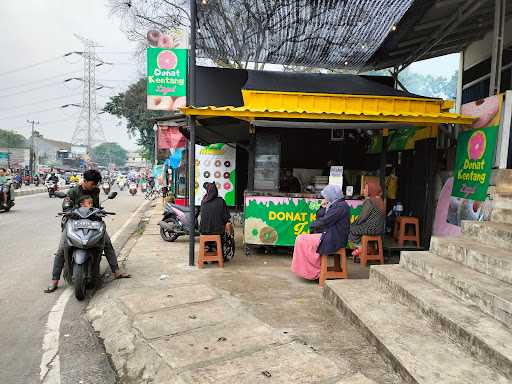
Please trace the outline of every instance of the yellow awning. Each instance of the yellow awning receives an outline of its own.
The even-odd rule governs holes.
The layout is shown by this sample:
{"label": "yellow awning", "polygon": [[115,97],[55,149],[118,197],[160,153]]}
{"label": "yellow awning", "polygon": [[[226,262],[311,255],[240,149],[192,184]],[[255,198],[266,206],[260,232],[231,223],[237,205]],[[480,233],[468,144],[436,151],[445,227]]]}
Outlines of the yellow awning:
{"label": "yellow awning", "polygon": [[409,123],[414,125],[432,123],[472,124],[475,118],[447,112],[446,111],[452,102],[437,99],[363,95],[327,94],[288,92],[254,91],[243,90],[244,106],[240,107],[227,106],[219,107],[212,106],[202,107],[187,107],[180,109],[185,115],[211,117],[224,116],[247,120],[252,120],[258,118],[325,120],[373,121]]}

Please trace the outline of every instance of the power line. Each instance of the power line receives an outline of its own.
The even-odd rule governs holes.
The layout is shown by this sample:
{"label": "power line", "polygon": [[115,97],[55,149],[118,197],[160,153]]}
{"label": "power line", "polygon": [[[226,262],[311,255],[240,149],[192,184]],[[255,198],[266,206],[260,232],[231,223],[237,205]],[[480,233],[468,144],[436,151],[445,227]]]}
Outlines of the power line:
{"label": "power line", "polygon": [[26,93],[33,92],[33,91],[49,87],[60,84],[64,84],[61,82],[54,82],[47,84],[39,86],[40,87],[30,88],[26,90],[13,93],[0,95],[0,98],[3,98],[17,95]]}
{"label": "power line", "polygon": [[[47,102],[72,97],[79,96],[79,94],[75,94],[71,95],[66,95],[48,99],[43,100],[39,102],[27,104],[19,104],[11,107],[1,108],[0,107],[0,111],[20,109],[37,105],[43,104]],[[30,113],[32,112],[28,112],[26,113]]]}
{"label": "power line", "polygon": [[[66,119],[62,119],[47,121],[40,122],[40,126],[44,126],[42,127],[48,126],[52,124],[56,124],[60,123],[65,122],[71,123],[70,118],[64,118]],[[24,126],[13,127],[15,128],[9,128],[9,130],[13,130],[14,131],[22,129],[26,129],[26,125],[22,125]]]}
{"label": "power line", "polygon": [[[73,72],[68,72],[46,78],[38,79],[38,82],[43,82],[47,80],[55,79],[56,78],[60,78],[67,75],[81,73],[81,71],[71,71]],[[19,84],[17,85],[4,88],[0,88],[0,91],[10,90],[11,89],[20,88],[26,86],[26,84]]]}
{"label": "power line", "polygon": [[25,71],[26,69],[35,67],[41,65],[61,59],[65,56],[64,55],[60,55],[55,57],[37,62],[29,65],[24,65],[23,67],[0,73],[0,76],[3,76],[22,71]]}
{"label": "power line", "polygon": [[42,113],[54,110],[60,109],[62,107],[51,107],[53,108],[43,109],[44,110],[26,112],[21,114],[14,115],[2,117],[0,117],[0,121],[3,120],[11,119],[25,116],[30,113],[31,114]]}

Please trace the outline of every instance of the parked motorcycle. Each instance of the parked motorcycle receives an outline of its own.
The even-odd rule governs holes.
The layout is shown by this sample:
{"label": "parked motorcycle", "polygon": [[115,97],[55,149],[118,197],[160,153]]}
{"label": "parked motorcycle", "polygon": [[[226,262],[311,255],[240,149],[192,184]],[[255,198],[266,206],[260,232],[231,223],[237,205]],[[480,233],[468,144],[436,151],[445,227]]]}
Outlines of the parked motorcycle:
{"label": "parked motorcycle", "polygon": [[[88,288],[94,287],[98,283],[100,278],[99,267],[104,247],[104,239],[106,231],[106,226],[102,219],[107,215],[116,215],[112,212],[108,212],[102,208],[77,208],[61,213],[65,222],[64,227],[67,242],[64,253],[65,258],[64,277],[66,281],[74,286],[75,297],[79,300],[84,300]],[[117,196],[117,192],[113,192],[108,195],[107,199],[113,199]],[[56,196],[63,198],[67,195],[63,192],[58,192]]]}
{"label": "parked motorcycle", "polygon": [[8,182],[2,186],[0,186],[0,193],[6,192],[7,194],[7,206],[3,206],[3,204],[0,204],[0,211],[3,211],[8,212],[15,204],[14,200],[15,198],[14,190],[13,186],[11,182]]}
{"label": "parked motorcycle", "polygon": [[109,182],[108,181],[104,181],[102,185],[103,192],[107,195],[110,193],[111,186]]}
{"label": "parked motorcycle", "polygon": [[45,184],[47,188],[48,194],[50,198],[55,197],[55,194],[57,190],[57,184],[53,181],[50,180],[45,183]]}
{"label": "parked motorcycle", "polygon": [[129,192],[133,197],[137,192],[137,184],[132,182],[132,183],[129,184]]}
{"label": "parked motorcycle", "polygon": [[[164,207],[164,212],[162,220],[159,222],[160,230],[160,234],[163,240],[170,242],[174,242],[179,236],[189,235],[191,227],[189,218],[190,208],[170,203],[166,203]],[[198,217],[200,212],[199,208],[195,208],[194,236],[199,236]]]}

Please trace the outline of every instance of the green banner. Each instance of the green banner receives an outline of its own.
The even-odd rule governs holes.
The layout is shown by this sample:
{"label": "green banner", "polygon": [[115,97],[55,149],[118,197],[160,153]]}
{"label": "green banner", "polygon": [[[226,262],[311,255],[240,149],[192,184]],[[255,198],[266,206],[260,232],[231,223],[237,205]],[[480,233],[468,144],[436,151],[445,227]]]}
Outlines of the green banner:
{"label": "green banner", "polygon": [[[422,128],[414,127],[409,127],[405,128],[402,128],[392,131],[388,137],[387,144],[387,151],[401,151],[405,150],[414,149],[415,141],[414,141],[417,131]],[[371,141],[367,154],[377,154],[382,152],[382,147],[383,139],[381,134],[371,136]]]}
{"label": "green banner", "polygon": [[9,157],[9,153],[7,152],[0,152],[0,159],[8,159]]}
{"label": "green banner", "polygon": [[157,48],[151,47],[147,49],[147,108],[150,110],[164,110],[171,111],[179,109],[186,106],[187,70],[187,49],[177,48]]}
{"label": "green banner", "polygon": [[[316,213],[320,207],[320,199],[265,196],[245,196],[245,204],[244,239],[246,244],[261,245],[286,246],[293,246],[295,242],[296,237],[302,234],[309,233],[309,224],[316,219]],[[347,202],[351,208],[351,222],[357,219],[360,213],[363,201],[357,200],[348,200]]]}
{"label": "green banner", "polygon": [[485,201],[490,180],[495,151],[498,126],[494,126],[486,128],[473,130],[460,133],[458,138],[455,167],[454,172],[454,183],[452,191],[452,196],[479,201]]}

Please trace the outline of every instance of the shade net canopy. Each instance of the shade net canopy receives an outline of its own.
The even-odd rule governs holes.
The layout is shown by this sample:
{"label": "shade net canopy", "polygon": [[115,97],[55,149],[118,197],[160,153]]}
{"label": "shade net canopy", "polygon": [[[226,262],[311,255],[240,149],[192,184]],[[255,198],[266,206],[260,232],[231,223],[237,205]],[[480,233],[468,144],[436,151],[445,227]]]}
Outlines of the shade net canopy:
{"label": "shade net canopy", "polygon": [[198,27],[197,44],[199,56],[207,57],[220,62],[230,61],[243,66],[247,63],[263,63],[330,68],[348,68],[357,70],[363,68],[412,4],[414,0],[211,0],[198,2]]}

